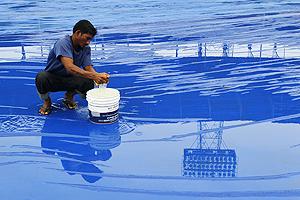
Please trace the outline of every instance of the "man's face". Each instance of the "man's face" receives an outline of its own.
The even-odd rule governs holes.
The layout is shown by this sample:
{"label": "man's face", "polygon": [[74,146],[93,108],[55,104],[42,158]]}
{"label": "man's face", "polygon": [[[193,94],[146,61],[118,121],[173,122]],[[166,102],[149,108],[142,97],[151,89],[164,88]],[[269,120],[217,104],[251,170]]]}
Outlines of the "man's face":
{"label": "man's face", "polygon": [[91,40],[93,39],[93,35],[92,35],[88,33],[83,34],[80,32],[79,31],[78,38],[78,42],[79,46],[83,48],[84,47],[90,44]]}

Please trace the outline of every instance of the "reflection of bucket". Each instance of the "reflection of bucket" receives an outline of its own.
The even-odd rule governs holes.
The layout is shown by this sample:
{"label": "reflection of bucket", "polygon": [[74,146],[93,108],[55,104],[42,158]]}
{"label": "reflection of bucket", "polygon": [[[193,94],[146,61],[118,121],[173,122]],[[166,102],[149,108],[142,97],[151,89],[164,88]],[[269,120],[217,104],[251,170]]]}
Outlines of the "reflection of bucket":
{"label": "reflection of bucket", "polygon": [[93,89],[88,91],[86,97],[86,98],[88,102],[89,116],[91,121],[97,123],[112,123],[118,120],[118,113],[120,97],[120,94],[118,90],[110,88],[95,88]]}
{"label": "reflection of bucket", "polygon": [[107,150],[112,149],[120,145],[121,143],[121,136],[118,134],[114,133],[104,134],[100,134],[97,132],[91,132],[90,134],[90,138],[89,145],[96,150]]}

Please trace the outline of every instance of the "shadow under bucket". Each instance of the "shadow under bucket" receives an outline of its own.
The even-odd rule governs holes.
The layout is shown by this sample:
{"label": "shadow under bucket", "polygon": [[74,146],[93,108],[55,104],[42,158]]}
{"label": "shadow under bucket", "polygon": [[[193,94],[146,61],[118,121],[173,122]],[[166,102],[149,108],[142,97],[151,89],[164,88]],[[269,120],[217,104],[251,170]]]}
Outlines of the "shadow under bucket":
{"label": "shadow under bucket", "polygon": [[103,124],[101,123],[112,123],[117,121],[119,116],[119,111],[118,113],[119,108],[120,94],[118,90],[111,88],[95,88],[93,89],[88,91],[86,96],[87,102],[88,100],[89,119],[91,122]]}

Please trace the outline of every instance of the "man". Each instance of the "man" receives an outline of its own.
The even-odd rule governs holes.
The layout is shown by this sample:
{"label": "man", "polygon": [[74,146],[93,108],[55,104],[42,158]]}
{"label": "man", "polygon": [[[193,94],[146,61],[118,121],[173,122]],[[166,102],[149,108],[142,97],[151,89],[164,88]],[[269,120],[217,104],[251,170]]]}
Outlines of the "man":
{"label": "man", "polygon": [[43,115],[48,115],[51,111],[51,99],[48,92],[66,91],[63,102],[69,109],[75,109],[77,106],[73,99],[74,95],[78,93],[85,97],[87,91],[94,88],[94,82],[98,84],[108,82],[109,76],[107,73],[98,73],[94,70],[91,58],[91,50],[89,46],[90,42],[97,33],[97,31],[93,25],[87,20],[79,20],[73,28],[73,34],[70,36],[66,36],[55,43],[53,48],[50,52],[48,58],[47,65],[44,71],[38,73],[35,80],[38,93],[40,97],[44,102],[42,107],[39,109],[39,113]]}

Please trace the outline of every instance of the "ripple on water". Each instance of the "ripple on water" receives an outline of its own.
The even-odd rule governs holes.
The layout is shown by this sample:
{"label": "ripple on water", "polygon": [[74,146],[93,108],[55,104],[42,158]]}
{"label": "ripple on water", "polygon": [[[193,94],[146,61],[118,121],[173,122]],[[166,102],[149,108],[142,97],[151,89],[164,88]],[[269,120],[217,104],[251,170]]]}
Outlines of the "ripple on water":
{"label": "ripple on water", "polygon": [[13,115],[11,116],[0,116],[0,133],[2,136],[2,133],[14,136],[14,134],[19,133],[28,133],[29,135],[33,133],[40,133],[43,127],[45,120],[46,119],[36,116],[17,115]]}

